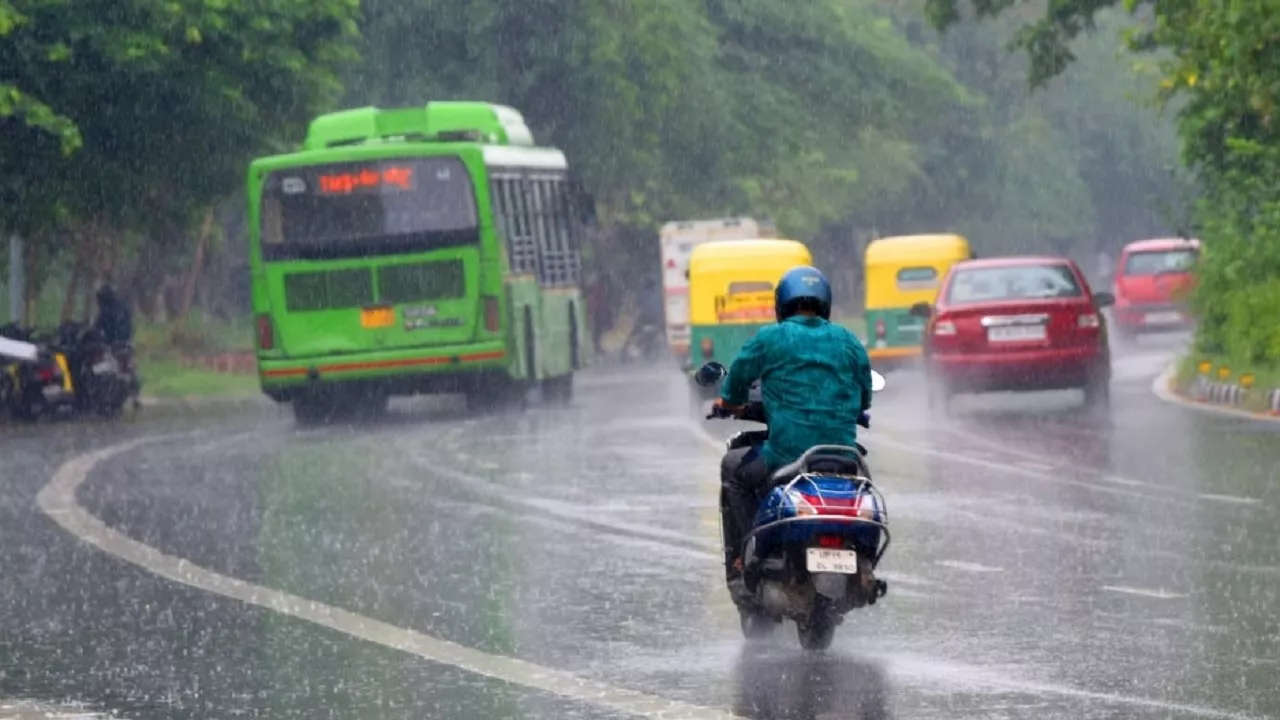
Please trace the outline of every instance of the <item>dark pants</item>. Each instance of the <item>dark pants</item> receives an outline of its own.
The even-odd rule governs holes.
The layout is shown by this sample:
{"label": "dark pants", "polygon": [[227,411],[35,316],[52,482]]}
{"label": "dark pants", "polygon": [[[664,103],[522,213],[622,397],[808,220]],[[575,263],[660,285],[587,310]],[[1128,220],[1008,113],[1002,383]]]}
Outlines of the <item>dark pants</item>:
{"label": "dark pants", "polygon": [[770,476],[767,465],[758,447],[745,447],[728,451],[722,458],[721,471],[721,516],[727,578],[732,579],[737,573],[733,569],[734,561],[740,557],[743,550],[745,532],[751,527],[761,499],[765,493]]}

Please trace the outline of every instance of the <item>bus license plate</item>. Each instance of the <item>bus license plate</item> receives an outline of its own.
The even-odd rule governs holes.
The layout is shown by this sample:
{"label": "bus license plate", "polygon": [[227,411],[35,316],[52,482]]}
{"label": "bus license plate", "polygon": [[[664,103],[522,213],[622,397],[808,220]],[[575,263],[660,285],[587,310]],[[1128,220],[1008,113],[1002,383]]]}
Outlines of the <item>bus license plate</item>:
{"label": "bus license plate", "polygon": [[395,313],[394,308],[373,308],[361,310],[361,324],[363,328],[372,329],[390,327],[395,324]]}
{"label": "bus license plate", "polygon": [[806,562],[808,572],[819,572],[845,574],[857,574],[858,562],[857,552],[853,550],[818,548],[808,548]]}

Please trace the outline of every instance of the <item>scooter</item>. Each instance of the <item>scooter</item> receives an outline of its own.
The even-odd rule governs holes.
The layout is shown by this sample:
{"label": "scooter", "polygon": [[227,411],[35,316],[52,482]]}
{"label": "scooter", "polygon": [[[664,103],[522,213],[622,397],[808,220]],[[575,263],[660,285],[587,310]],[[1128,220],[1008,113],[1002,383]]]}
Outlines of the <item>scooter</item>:
{"label": "scooter", "polygon": [[106,344],[98,331],[82,323],[68,322],[59,327],[59,349],[72,358],[72,374],[78,386],[76,402],[79,410],[83,412],[91,411],[105,418],[113,418],[120,415],[125,405],[131,400],[135,411],[139,408],[140,380],[138,375],[132,347],[129,343]]}
{"label": "scooter", "polygon": [[[849,611],[873,604],[887,593],[887,583],[873,574],[890,543],[886,501],[871,481],[865,458],[867,451],[859,442],[855,446],[815,445],[794,462],[777,470],[747,534],[743,554],[743,576],[748,591],[753,594],[753,607],[739,607],[742,632],[749,640],[767,637],[785,617],[796,623],[799,642],[805,650],[826,650],[833,640],[835,630]],[[733,418],[768,424],[761,402],[753,400],[736,416],[714,406],[707,419]],[[694,381],[705,387],[717,386],[729,372],[721,363],[710,362],[699,368]],[[768,430],[738,432],[726,442],[729,450],[763,443]],[[872,392],[879,392],[886,385],[882,375],[872,371]],[[864,413],[857,423],[869,429],[870,418]]]}

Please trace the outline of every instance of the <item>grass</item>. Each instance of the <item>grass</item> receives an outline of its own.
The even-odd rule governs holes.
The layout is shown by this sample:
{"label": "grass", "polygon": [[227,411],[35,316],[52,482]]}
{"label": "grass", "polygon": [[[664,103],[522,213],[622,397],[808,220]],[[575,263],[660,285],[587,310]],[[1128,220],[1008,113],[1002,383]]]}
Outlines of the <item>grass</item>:
{"label": "grass", "polygon": [[140,368],[144,395],[160,398],[198,398],[217,397],[229,399],[241,399],[253,397],[261,393],[258,377],[253,375],[216,373],[202,368],[187,367],[174,360],[160,360],[141,363]]}
{"label": "grass", "polygon": [[144,394],[160,398],[203,398],[216,397],[234,399],[251,397],[261,393],[258,377],[254,374],[227,374],[185,364],[182,359],[196,356],[253,350],[248,325],[211,319],[194,312],[179,330],[166,324],[138,323],[135,339],[143,382]]}
{"label": "grass", "polygon": [[1251,375],[1253,379],[1252,387],[1255,391],[1248,394],[1243,404],[1246,409],[1257,410],[1267,410],[1267,391],[1280,388],[1280,368],[1270,367],[1252,367],[1245,363],[1238,363],[1228,358],[1197,353],[1192,353],[1182,358],[1178,365],[1175,377],[1175,381],[1180,391],[1188,391],[1195,379],[1202,374],[1199,366],[1207,361],[1211,366],[1208,376],[1215,380],[1219,380],[1218,372],[1220,368],[1227,368],[1230,372],[1229,376],[1220,381],[1239,384],[1244,376]]}

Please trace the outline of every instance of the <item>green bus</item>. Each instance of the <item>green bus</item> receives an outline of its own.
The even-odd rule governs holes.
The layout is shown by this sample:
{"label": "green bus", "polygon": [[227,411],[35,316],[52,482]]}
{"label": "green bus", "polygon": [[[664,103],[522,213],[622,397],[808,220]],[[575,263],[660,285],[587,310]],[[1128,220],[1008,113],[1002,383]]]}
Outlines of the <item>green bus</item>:
{"label": "green bus", "polygon": [[510,107],[478,102],[431,102],[422,107],[399,109],[360,108],[322,115],[311,122],[302,151],[258,159],[250,165],[247,181],[253,303],[259,376],[263,392],[277,402],[290,402],[300,423],[323,419],[338,411],[382,411],[391,395],[462,392],[472,406],[491,406],[511,399],[522,404],[527,390],[540,385],[544,399],[567,402],[572,394],[573,373],[585,365],[585,310],[579,286],[583,226],[593,218],[590,198],[571,174],[561,150],[536,146],[521,114]]}

